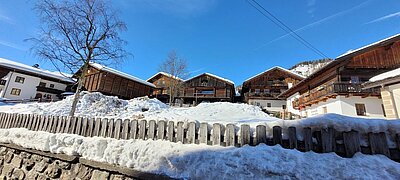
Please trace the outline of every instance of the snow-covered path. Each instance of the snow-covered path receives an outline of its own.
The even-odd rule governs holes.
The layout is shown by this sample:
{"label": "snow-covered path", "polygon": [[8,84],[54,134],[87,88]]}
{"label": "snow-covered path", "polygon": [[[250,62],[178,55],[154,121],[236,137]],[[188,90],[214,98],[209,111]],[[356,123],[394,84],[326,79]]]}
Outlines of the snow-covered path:
{"label": "snow-covered path", "polygon": [[108,138],[93,137],[91,138],[68,134],[53,134],[45,132],[37,132],[24,129],[0,129],[0,142],[13,143],[28,148],[72,155],[78,155],[88,159],[121,165],[141,171],[162,174],[177,178],[204,179],[400,179],[400,164],[393,161],[382,155],[365,155],[358,153],[352,158],[342,158],[333,153],[319,154],[312,152],[303,153],[296,150],[283,149],[279,146],[273,146],[259,145],[254,147],[246,146],[239,148],[201,145],[173,143],[167,141],[137,140],[119,140]]}

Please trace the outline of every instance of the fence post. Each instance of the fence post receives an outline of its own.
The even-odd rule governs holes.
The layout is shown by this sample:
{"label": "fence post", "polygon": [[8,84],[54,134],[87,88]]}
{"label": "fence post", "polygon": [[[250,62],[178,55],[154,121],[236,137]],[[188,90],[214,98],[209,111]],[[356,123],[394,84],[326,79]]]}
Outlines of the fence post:
{"label": "fence post", "polygon": [[175,136],[174,129],[175,131],[174,122],[172,121],[168,121],[168,133],[167,131],[168,135],[168,140],[171,142],[175,142],[175,139],[174,134]]}
{"label": "fence post", "polygon": [[360,144],[359,135],[358,131],[355,131],[353,130],[349,132],[343,132],[343,140],[345,151],[346,158],[347,157],[352,157],[356,152],[360,152],[361,151]]}
{"label": "fence post", "polygon": [[177,140],[176,140],[177,142],[181,141],[183,145],[184,142],[185,144],[184,139],[184,126],[183,128],[184,122],[179,121],[177,124],[177,138],[176,136]]}
{"label": "fence post", "polygon": [[121,129],[122,121],[121,119],[117,119],[115,122],[114,133],[113,138],[120,139],[121,137]]}
{"label": "fence post", "polygon": [[82,125],[82,121],[83,117],[78,117],[77,119],[77,123],[76,128],[74,132],[74,134],[80,135],[81,133]]}
{"label": "fence post", "polygon": [[114,120],[112,117],[110,120],[109,118],[108,124],[107,137],[108,137],[112,138],[114,130]]}
{"label": "fence post", "polygon": [[325,153],[330,152],[334,152],[335,148],[335,138],[334,133],[335,135],[335,131],[334,129],[330,127],[331,128],[325,129],[327,128],[321,129],[321,138],[322,152]]}
{"label": "fence post", "polygon": [[312,132],[311,128],[307,127],[303,129],[304,143],[305,149],[304,149],[307,153],[307,151],[311,151],[313,148]]}
{"label": "fence post", "polygon": [[130,138],[133,139],[137,139],[138,125],[138,121],[136,120],[132,120],[130,123],[130,131],[129,135],[130,133]]}
{"label": "fence post", "polygon": [[199,143],[208,144],[208,124],[206,123],[202,123],[200,124],[199,137]]}
{"label": "fence post", "polygon": [[70,121],[71,123],[70,127],[68,131],[68,133],[74,134],[76,127],[77,118],[75,117],[68,117],[67,121]]}
{"label": "fence post", "polygon": [[122,139],[126,139],[125,140],[129,138],[129,119],[125,119],[123,123],[122,135]]}
{"label": "fence post", "polygon": [[0,128],[3,128],[4,118],[4,113],[0,113]]}
{"label": "fence post", "polygon": [[85,137],[87,137],[88,122],[89,121],[87,117],[86,117],[82,119],[82,128],[80,132],[82,132],[79,134]]}
{"label": "fence post", "polygon": [[278,144],[282,145],[282,128],[279,126],[274,126],[273,129],[273,143],[274,145]]}
{"label": "fence post", "polygon": [[149,121],[149,125],[148,136],[147,134],[148,138],[149,139],[155,140],[153,139],[155,139],[156,129],[156,122],[155,120],[151,120]]}
{"label": "fence post", "polygon": [[261,143],[262,143],[266,144],[267,140],[266,135],[266,126],[262,125],[257,125],[256,128],[256,143],[257,145]]}
{"label": "fence post", "polygon": [[100,134],[98,134],[102,137],[106,137],[107,133],[108,124],[108,120],[107,118],[103,118],[102,120]]}
{"label": "fence post", "polygon": [[165,138],[166,122],[164,120],[160,120],[159,122],[158,120],[157,133],[157,139],[159,139],[164,140]]}
{"label": "fence post", "polygon": [[93,130],[92,137],[94,136],[98,136],[99,137],[101,133],[101,131],[102,119],[100,118],[96,118],[95,122],[94,126],[95,124],[94,132]]}
{"label": "fence post", "polygon": [[212,142],[212,145],[221,145],[221,136],[222,132],[221,134],[222,129],[221,128],[221,124],[217,123],[213,124]]}
{"label": "fence post", "polygon": [[297,137],[296,128],[294,127],[290,127],[288,128],[289,142],[289,148],[292,149],[297,149]]}
{"label": "fence post", "polygon": [[139,126],[139,139],[145,140],[146,138],[146,120],[141,120]]}
{"label": "fence post", "polygon": [[242,146],[243,146],[247,144],[250,144],[251,142],[250,137],[251,139],[250,130],[250,126],[245,124],[241,125],[240,135],[241,143],[240,141],[241,145]]}
{"label": "fence post", "polygon": [[30,118],[31,114],[25,114],[24,117],[25,121],[24,128],[28,129],[29,123],[30,125],[31,119]]}
{"label": "fence post", "polygon": [[43,125],[40,130],[42,131],[46,131],[47,129],[47,127],[49,123],[49,116],[45,115],[41,116],[43,117],[44,121]]}
{"label": "fence post", "polygon": [[236,135],[235,130],[235,125],[233,124],[227,124],[226,127],[226,137],[225,135],[226,146],[234,146],[236,145],[236,141],[235,139]]}
{"label": "fence post", "polygon": [[390,152],[388,146],[386,135],[384,132],[379,132],[381,133],[368,133],[368,137],[370,145],[371,153],[374,154],[383,154],[390,158]]}
{"label": "fence post", "polygon": [[196,123],[194,122],[190,122],[188,127],[187,136],[187,142],[188,144],[192,144],[196,142]]}
{"label": "fence post", "polygon": [[86,134],[87,137],[93,137],[93,132],[95,127],[94,127],[96,120],[95,122],[95,118],[91,118],[89,119],[88,117],[88,126]]}
{"label": "fence post", "polygon": [[51,132],[52,127],[54,122],[53,120],[53,116],[48,116],[48,124],[45,130],[47,132]]}

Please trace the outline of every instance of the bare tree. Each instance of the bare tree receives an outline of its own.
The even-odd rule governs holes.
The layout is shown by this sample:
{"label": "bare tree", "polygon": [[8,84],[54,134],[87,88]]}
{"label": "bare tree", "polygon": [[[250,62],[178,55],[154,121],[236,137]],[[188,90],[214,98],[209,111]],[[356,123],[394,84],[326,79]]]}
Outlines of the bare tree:
{"label": "bare tree", "polygon": [[38,37],[30,39],[35,44],[32,49],[40,57],[49,61],[60,71],[60,69],[68,70],[72,73],[79,72],[77,87],[69,116],[74,116],[76,107],[83,84],[82,81],[88,69],[89,63],[94,62],[103,64],[118,63],[130,54],[122,48],[127,42],[120,38],[120,32],[127,29],[126,24],[119,19],[116,12],[110,7],[110,3],[108,3],[103,0],[41,0],[36,4],[35,8],[41,20],[41,28]]}
{"label": "bare tree", "polygon": [[167,87],[169,91],[169,101],[171,104],[179,92],[179,90],[182,84],[182,80],[179,79],[182,79],[187,78],[188,74],[187,67],[187,62],[185,59],[178,57],[176,51],[171,51],[168,56],[166,60],[161,63],[159,67],[159,71],[167,73],[171,75],[171,80],[168,84],[167,82]]}

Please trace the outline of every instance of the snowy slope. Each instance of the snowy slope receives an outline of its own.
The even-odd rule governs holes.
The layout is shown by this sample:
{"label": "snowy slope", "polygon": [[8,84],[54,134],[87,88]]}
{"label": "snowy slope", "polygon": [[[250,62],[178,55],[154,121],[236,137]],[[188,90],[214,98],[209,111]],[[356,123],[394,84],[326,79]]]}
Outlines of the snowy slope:
{"label": "snowy slope", "polygon": [[308,76],[315,72],[330,62],[332,61],[326,60],[318,60],[321,62],[316,61],[310,61],[299,63],[290,69],[290,71],[294,72],[307,77]]}
{"label": "snowy slope", "polygon": [[400,164],[393,161],[382,155],[365,155],[358,153],[352,158],[342,158],[333,153],[318,154],[313,152],[302,153],[296,150],[283,149],[279,146],[267,146],[263,144],[254,147],[246,146],[241,148],[188,144],[172,143],[167,141],[137,140],[119,140],[108,138],[93,137],[91,138],[68,134],[53,134],[45,132],[36,132],[23,129],[0,129],[0,142],[13,143],[25,147],[55,153],[62,153],[70,155],[78,155],[87,159],[125,166],[140,171],[167,175],[175,178],[196,179],[400,179]]}

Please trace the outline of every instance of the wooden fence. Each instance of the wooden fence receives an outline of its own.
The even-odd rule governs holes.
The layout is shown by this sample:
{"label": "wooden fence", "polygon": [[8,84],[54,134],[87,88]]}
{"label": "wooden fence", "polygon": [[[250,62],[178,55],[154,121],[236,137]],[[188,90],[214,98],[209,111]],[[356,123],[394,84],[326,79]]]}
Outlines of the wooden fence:
{"label": "wooden fence", "polygon": [[[22,114],[0,113],[0,128],[25,128],[36,131],[44,131],[52,133],[65,133],[76,134],[88,137],[99,136],[120,139],[151,139],[155,140],[159,139],[166,140],[173,142],[181,142],[185,144],[202,144],[240,147],[246,145],[253,146],[262,143],[269,145],[273,145],[280,144],[283,148],[296,149],[303,152],[312,151],[322,153],[334,152],[343,157],[351,157],[357,152],[361,152],[365,154],[381,154],[385,155],[393,160],[400,162],[400,138],[399,134],[394,135],[383,132],[377,133],[369,133],[363,134],[353,130],[348,132],[341,132],[337,131],[333,128],[313,129],[308,127],[301,129],[296,129],[296,127],[289,127],[287,130],[275,125],[272,129],[272,133],[268,132],[272,137],[267,136],[267,131],[271,131],[265,125],[258,125],[253,133],[248,125],[241,125],[240,128],[232,124],[223,125],[216,123],[211,126],[205,122],[198,125],[193,121],[184,126],[184,122],[165,121],[161,120],[157,122],[153,120],[148,121],[142,120],[96,118],[92,118],[57,116],[46,116],[30,114]],[[389,148],[388,143],[387,136],[394,137],[396,146],[395,148]],[[296,134],[302,131],[303,139],[298,139]],[[283,129],[286,133],[288,138],[282,138],[282,133]],[[368,145],[359,143],[361,139],[366,140]]]}

